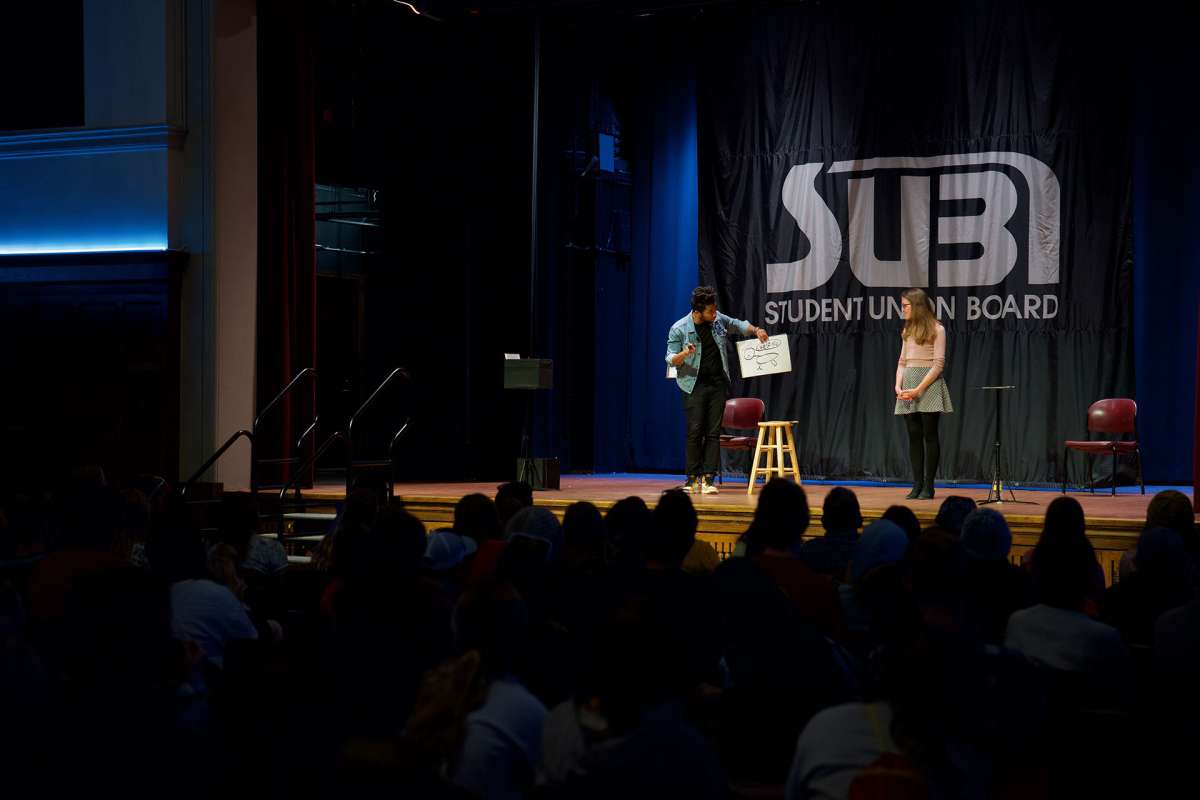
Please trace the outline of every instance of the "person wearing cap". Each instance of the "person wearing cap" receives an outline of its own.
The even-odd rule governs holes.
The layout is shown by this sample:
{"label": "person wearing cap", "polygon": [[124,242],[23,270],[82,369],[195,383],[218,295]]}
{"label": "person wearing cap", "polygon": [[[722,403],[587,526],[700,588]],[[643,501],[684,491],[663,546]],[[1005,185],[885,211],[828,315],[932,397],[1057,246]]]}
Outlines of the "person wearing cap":
{"label": "person wearing cap", "polygon": [[429,534],[423,559],[423,569],[442,589],[446,597],[452,602],[457,600],[462,591],[471,559],[479,547],[473,539],[447,530],[440,530]]}
{"label": "person wearing cap", "polygon": [[871,646],[872,619],[876,610],[889,604],[879,599],[893,590],[899,582],[892,580],[896,571],[891,568],[903,560],[909,546],[908,536],[898,525],[886,520],[877,520],[864,529],[849,568],[850,583],[841,584],[838,589],[845,627],[852,644],[856,643],[861,646],[860,652],[868,652]]}
{"label": "person wearing cap", "polygon": [[966,559],[966,598],[968,619],[983,641],[998,645],[1003,643],[1008,618],[1013,612],[1032,606],[1036,600],[1030,575],[1009,561],[1012,538],[1011,532],[1003,515],[993,509],[984,507],[973,510],[963,519],[960,539]]}

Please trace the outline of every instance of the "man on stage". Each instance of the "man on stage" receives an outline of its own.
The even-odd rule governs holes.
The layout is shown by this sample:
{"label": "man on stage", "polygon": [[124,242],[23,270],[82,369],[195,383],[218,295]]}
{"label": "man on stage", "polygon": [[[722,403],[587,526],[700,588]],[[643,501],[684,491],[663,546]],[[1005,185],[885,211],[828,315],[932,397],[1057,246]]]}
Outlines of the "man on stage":
{"label": "man on stage", "polygon": [[666,363],[676,369],[676,381],[681,391],[687,427],[686,440],[687,481],[684,491],[711,494],[718,492],[713,480],[719,465],[719,439],[724,408],[729,392],[729,373],[726,350],[728,330],[732,328],[746,336],[755,336],[764,343],[769,337],[765,330],[743,320],[738,320],[717,311],[715,288],[701,285],[692,291],[691,312],[672,325],[668,335]]}

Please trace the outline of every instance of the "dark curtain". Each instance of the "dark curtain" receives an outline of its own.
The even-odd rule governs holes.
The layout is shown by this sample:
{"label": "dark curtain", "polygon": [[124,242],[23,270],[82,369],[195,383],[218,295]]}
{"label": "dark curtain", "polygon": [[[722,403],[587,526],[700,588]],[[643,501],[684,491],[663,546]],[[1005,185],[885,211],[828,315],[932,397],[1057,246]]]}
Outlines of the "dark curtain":
{"label": "dark curtain", "polygon": [[694,83],[690,70],[676,52],[650,49],[654,56],[645,56],[644,87],[636,101],[631,131],[633,183],[631,257],[628,264],[607,264],[597,268],[597,358],[595,453],[597,470],[683,471],[684,423],[679,388],[666,377],[666,338],[670,325],[689,311],[689,298],[697,279],[696,141]]}
{"label": "dark curtain", "polygon": [[[311,10],[307,3],[260,0],[258,8],[258,55],[259,111],[258,125],[259,205],[256,398],[261,410],[302,368],[315,366],[316,341],[314,91]],[[259,440],[259,456],[291,456],[295,438],[314,416],[315,393],[311,382],[292,392],[265,424]],[[263,472],[259,480],[274,483],[271,473]]]}
{"label": "dark curtain", "polygon": [[941,478],[978,479],[991,474],[996,399],[980,385],[1016,385],[1003,400],[1003,452],[1010,480],[1052,483],[1058,478],[1063,439],[1084,437],[1084,411],[1094,399],[1134,393],[1131,197],[1133,85],[1130,64],[1119,58],[1120,32],[1066,6],[1022,2],[997,5],[938,2],[919,5],[812,6],[710,17],[705,41],[697,48],[701,278],[716,283],[723,310],[789,336],[794,370],[789,374],[736,382],[734,393],[761,396],[771,419],[798,419],[802,467],[808,474],[878,478],[908,477],[905,428],[894,415],[893,381],[900,344],[899,291],[921,285],[935,298],[948,334],[946,378],[956,411],[943,420]]}
{"label": "dark curtain", "polygon": [[1198,425],[1194,425],[1196,410],[1194,344],[1197,340],[1197,303],[1200,299],[1200,154],[1180,137],[1180,131],[1195,131],[1200,125],[1200,111],[1193,102],[1178,102],[1181,95],[1189,93],[1200,62],[1191,40],[1200,21],[1200,12],[1192,8],[1165,9],[1140,25],[1139,33],[1134,182],[1135,296],[1138,426],[1147,482],[1188,485],[1194,462],[1191,451]]}

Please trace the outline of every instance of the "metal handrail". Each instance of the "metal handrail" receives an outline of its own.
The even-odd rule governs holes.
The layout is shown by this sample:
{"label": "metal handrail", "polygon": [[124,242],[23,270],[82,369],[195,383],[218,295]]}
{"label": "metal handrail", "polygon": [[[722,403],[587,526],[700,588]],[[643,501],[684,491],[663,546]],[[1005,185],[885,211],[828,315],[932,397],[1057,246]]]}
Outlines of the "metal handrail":
{"label": "metal handrail", "polygon": [[294,488],[296,493],[296,502],[301,503],[301,496],[299,480],[333,444],[340,441],[345,445],[346,437],[341,431],[335,431],[318,447],[310,458],[298,466],[295,472],[289,480],[285,482],[278,495],[277,537],[282,541],[284,537],[284,501],[289,490]]}
{"label": "metal handrail", "polygon": [[301,370],[259,413],[256,417],[251,430],[257,430],[263,418],[304,378],[310,375],[315,381],[317,374],[315,368],[308,367]]}
{"label": "metal handrail", "polygon": [[345,443],[347,439],[346,435],[339,431],[335,431],[316,450],[310,458],[298,466],[293,475],[281,488],[278,496],[281,503],[285,498],[288,491],[294,487],[299,489],[298,482],[300,476],[307,472],[326,451],[337,441]]}
{"label": "metal handrail", "polygon": [[403,376],[407,381],[410,377],[405,369],[398,367],[393,370],[378,386],[367,399],[359,407],[350,418],[346,432],[347,439],[352,439],[354,425],[357,420],[373,403],[387,385],[398,376]]}
{"label": "metal handrail", "polygon": [[409,373],[403,368],[397,367],[385,378],[351,416],[346,431],[346,441],[348,465],[346,472],[346,491],[349,496],[354,475],[354,455],[353,432],[355,423],[368,409],[391,382],[398,377],[402,377],[406,380],[410,380]]}
{"label": "metal handrail", "polygon": [[[265,416],[280,403],[289,392],[306,378],[311,377],[315,384],[317,375],[315,368],[309,367],[302,370],[257,414],[251,429],[256,435]],[[258,484],[258,459],[257,449],[255,445],[256,439],[252,439],[250,466],[250,488],[252,495],[257,496]],[[314,420],[305,433],[307,434],[316,425],[316,414],[314,414]],[[296,450],[299,452],[299,442]],[[300,439],[301,443],[304,437]]]}
{"label": "metal handrail", "polygon": [[301,434],[296,443],[296,451],[299,452],[307,438],[315,432],[319,421],[319,415],[314,417],[312,423]]}
{"label": "metal handrail", "polygon": [[215,464],[218,459],[241,437],[245,437],[251,442],[251,446],[253,450],[254,435],[250,430],[240,429],[229,437],[221,447],[217,450],[184,482],[179,495],[186,499],[187,492],[196,481]]}
{"label": "metal handrail", "polygon": [[[395,368],[387,376],[355,411],[350,418],[345,431],[335,431],[317,448],[311,457],[299,464],[291,478],[281,488],[278,496],[282,515],[282,505],[289,491],[295,490],[297,503],[302,502],[299,481],[334,444],[341,443],[345,451],[347,462],[347,494],[353,471],[353,443],[352,436],[355,423],[372,405],[386,387],[394,380],[399,377],[410,380],[408,372],[402,368]],[[389,445],[389,455],[393,462],[392,468],[394,477],[394,448],[409,424],[408,418],[400,428],[393,436]],[[297,448],[315,429],[318,420],[314,420],[301,436]],[[279,529],[281,533],[283,529],[281,524]]]}
{"label": "metal handrail", "polygon": [[396,481],[396,447],[401,437],[407,429],[411,421],[411,417],[407,418],[391,439],[388,450],[390,464],[389,469],[389,482],[387,494],[390,500],[393,496],[393,488]]}
{"label": "metal handrail", "polygon": [[[181,498],[185,498],[192,485],[220,459],[239,438],[245,437],[250,443],[250,488],[252,495],[257,496],[257,433],[263,419],[271,410],[277,406],[290,391],[304,379],[310,377],[315,381],[317,372],[314,368],[304,368],[261,410],[255,418],[250,429],[241,429],[232,434],[182,485],[180,491]],[[315,416],[313,422],[301,437],[297,445],[297,450],[306,436],[314,429],[317,421]]]}

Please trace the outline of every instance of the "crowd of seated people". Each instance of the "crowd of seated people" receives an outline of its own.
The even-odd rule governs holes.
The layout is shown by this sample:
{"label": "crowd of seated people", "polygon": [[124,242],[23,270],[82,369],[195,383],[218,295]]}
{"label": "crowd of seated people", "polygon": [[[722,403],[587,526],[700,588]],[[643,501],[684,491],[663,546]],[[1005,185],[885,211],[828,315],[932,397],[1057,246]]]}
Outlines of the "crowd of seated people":
{"label": "crowd of seated people", "polygon": [[688,494],[620,500],[604,513],[586,501],[569,506],[560,520],[518,483],[460,499],[452,523],[434,531],[369,483],[352,491],[308,564],[290,564],[282,544],[262,531],[254,497],[226,494],[205,527],[171,489],[146,480],[115,487],[94,467],[51,485],[9,490],[0,503],[0,699],[6,784],[122,793],[116,796],[325,795],[387,791],[419,798],[778,797],[782,798],[1151,796],[1188,770],[1200,726],[1200,550],[1190,498],[1171,490],[1154,496],[1138,543],[1122,562],[1120,580],[1107,588],[1077,500],[1060,496],[1048,506],[1036,546],[1016,560],[1005,516],[961,496],[948,497],[928,528],[904,505],[865,525],[856,495],[842,486],[827,492],[817,532],[803,487],[775,478],[761,490],[752,522],[726,560],[697,536],[698,518]]}

